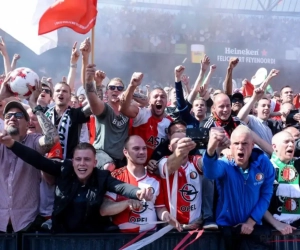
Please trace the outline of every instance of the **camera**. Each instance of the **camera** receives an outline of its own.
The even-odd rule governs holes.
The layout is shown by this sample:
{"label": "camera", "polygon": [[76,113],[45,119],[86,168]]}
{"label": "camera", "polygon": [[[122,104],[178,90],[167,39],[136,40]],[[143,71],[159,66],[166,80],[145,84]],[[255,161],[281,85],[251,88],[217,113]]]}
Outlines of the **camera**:
{"label": "camera", "polygon": [[187,128],[186,132],[186,136],[192,139],[196,144],[196,148],[199,149],[206,149],[208,144],[209,138],[209,129],[207,128]]}

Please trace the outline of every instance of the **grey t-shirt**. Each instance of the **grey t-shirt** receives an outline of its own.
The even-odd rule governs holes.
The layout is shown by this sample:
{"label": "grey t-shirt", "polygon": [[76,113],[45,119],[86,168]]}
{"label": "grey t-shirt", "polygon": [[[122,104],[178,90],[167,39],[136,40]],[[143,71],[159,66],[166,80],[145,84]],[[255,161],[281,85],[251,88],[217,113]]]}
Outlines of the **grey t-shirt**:
{"label": "grey t-shirt", "polygon": [[123,149],[125,140],[128,136],[129,130],[129,118],[121,114],[120,115],[116,115],[113,110],[109,105],[105,103],[105,108],[103,113],[99,116],[95,116],[96,124],[96,136],[94,146],[96,150],[101,149],[105,151],[111,157],[115,159],[123,159],[124,155],[123,154]]}
{"label": "grey t-shirt", "polygon": [[271,130],[268,126],[267,122],[260,119],[259,118],[252,115],[248,115],[249,120],[248,125],[250,129],[251,129],[259,136],[268,143],[271,144],[272,144],[272,139],[273,135]]}

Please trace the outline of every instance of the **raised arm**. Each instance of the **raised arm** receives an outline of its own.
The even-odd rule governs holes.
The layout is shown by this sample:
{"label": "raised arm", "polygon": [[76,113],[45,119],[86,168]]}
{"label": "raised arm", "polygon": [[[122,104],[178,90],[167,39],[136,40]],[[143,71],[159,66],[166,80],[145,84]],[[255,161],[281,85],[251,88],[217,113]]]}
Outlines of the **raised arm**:
{"label": "raised arm", "polygon": [[210,65],[210,70],[205,79],[202,86],[203,86],[206,91],[207,91],[208,87],[214,72],[215,72],[216,68],[217,68],[216,65]]}
{"label": "raised arm", "polygon": [[209,179],[217,179],[223,176],[225,172],[225,170],[226,162],[223,161],[218,159],[217,151],[219,147],[229,146],[229,142],[230,142],[225,133],[225,132],[224,128],[218,127],[212,127],[210,130],[209,140],[206,152],[205,153],[203,159],[203,163],[202,168],[205,176]]}
{"label": "raised arm", "polygon": [[50,150],[54,145],[56,143],[59,141],[59,137],[58,132],[54,124],[52,124],[51,120],[46,117],[44,113],[40,111],[36,111],[35,113],[37,117],[39,124],[43,132],[43,136],[39,139],[39,143],[40,145],[43,149],[45,153],[49,152]]}
{"label": "raised arm", "polygon": [[187,99],[188,102],[192,104],[196,97],[198,92],[199,92],[201,86],[205,75],[205,73],[209,66],[210,62],[210,61],[209,57],[205,55],[204,59],[202,61],[201,59],[200,68],[199,74],[197,78],[193,88]]}
{"label": "raised arm", "polygon": [[249,117],[248,116],[254,104],[263,97],[264,93],[264,90],[262,88],[258,88],[254,90],[253,95],[250,99],[242,108],[239,112],[238,114],[238,118],[246,123],[250,122],[249,121]]}
{"label": "raised arm", "polygon": [[260,87],[265,91],[269,84],[271,80],[279,74],[279,70],[273,69],[272,69],[267,77],[261,85]]}
{"label": "raised arm", "polygon": [[252,137],[254,141],[254,143],[258,145],[261,149],[269,155],[272,155],[273,151],[272,145],[268,143],[259,136],[253,131],[251,131]]}
{"label": "raised arm", "polygon": [[0,37],[0,53],[2,54],[3,58],[4,68],[6,76],[9,72],[11,72],[12,69],[11,68],[9,56],[7,50],[6,45],[2,37]]}
{"label": "raised arm", "polygon": [[238,64],[239,60],[238,58],[230,58],[229,64],[227,70],[224,82],[224,86],[223,89],[226,95],[232,95],[232,75],[234,67]]}
{"label": "raised arm", "polygon": [[[174,151],[168,158],[166,164],[166,166],[168,170],[169,175],[173,174],[176,171],[180,168],[183,163],[184,159],[186,159],[187,158],[190,151],[194,149],[196,145],[195,142],[193,142],[191,138],[189,138],[185,137],[185,138],[178,139],[176,148]],[[163,175],[167,174],[164,171]],[[161,167],[160,170],[161,172]]]}
{"label": "raised arm", "polygon": [[132,101],[135,90],[141,83],[143,78],[143,74],[139,72],[134,72],[136,73],[133,73],[130,83],[128,87],[124,93],[121,101],[121,113],[128,117],[133,118],[135,118],[137,115],[139,111],[137,105],[133,104]]}
{"label": "raised arm", "polygon": [[188,97],[188,95],[189,95],[191,91],[189,83],[189,77],[186,75],[182,75],[181,78],[181,82],[182,82],[184,87]]}
{"label": "raised arm", "polygon": [[135,92],[133,95],[133,100],[138,103],[139,106],[142,107],[147,107],[149,104],[149,100],[148,96],[138,92]]}
{"label": "raised arm", "polygon": [[5,100],[3,99],[11,97],[15,96],[13,94],[9,89],[8,84],[10,81],[10,73],[8,73],[3,81],[0,86],[0,101]]}
{"label": "raised arm", "polygon": [[95,115],[97,116],[102,114],[103,113],[105,108],[105,104],[98,96],[98,94],[96,90],[94,82],[94,78],[96,73],[95,65],[91,64],[86,67],[86,72],[85,77],[86,75],[85,85],[84,83],[85,87],[86,95],[89,102],[91,112]]}
{"label": "raised arm", "polygon": [[8,148],[17,156],[27,163],[38,169],[43,171],[51,175],[55,176],[59,176],[61,172],[62,163],[52,160],[46,158],[42,155],[33,149],[30,148],[20,143],[13,140],[10,136],[6,134],[2,134],[1,136],[0,134],[0,143],[2,143]]}
{"label": "raised arm", "polygon": [[90,40],[91,39],[87,38],[81,43],[80,48],[80,50],[82,54],[82,59],[81,76],[81,81],[84,87],[85,87],[84,83],[85,85],[86,75],[85,77],[87,67],[89,63],[89,58],[91,51],[91,47]]}
{"label": "raised arm", "polygon": [[20,58],[21,58],[19,54],[14,54],[11,65],[11,70],[14,70],[16,68],[17,62]]}
{"label": "raised arm", "polygon": [[70,67],[67,79],[67,82],[70,87],[72,91],[75,91],[75,82],[77,67],[77,63],[80,56],[79,50],[77,48],[77,42],[75,42],[72,48],[70,63]]}
{"label": "raised arm", "polygon": [[97,94],[100,100],[103,100],[103,88],[105,88],[105,87],[102,83],[106,76],[105,72],[98,70],[97,70],[95,74],[96,91]]}

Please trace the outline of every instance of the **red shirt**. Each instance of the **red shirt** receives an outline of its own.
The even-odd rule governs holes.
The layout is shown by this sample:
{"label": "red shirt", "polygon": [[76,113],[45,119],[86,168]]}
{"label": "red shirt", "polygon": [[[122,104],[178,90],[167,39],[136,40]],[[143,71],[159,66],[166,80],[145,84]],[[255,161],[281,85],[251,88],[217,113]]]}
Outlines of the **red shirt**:
{"label": "red shirt", "polygon": [[[131,174],[126,167],[122,167],[124,168],[117,169],[112,172],[112,176],[117,179],[127,183],[131,184],[140,188],[144,188],[151,187],[153,190],[153,200],[145,203],[141,211],[137,211],[131,210],[128,208],[122,212],[116,215],[112,216],[112,220],[114,224],[118,226],[121,232],[126,232],[135,233],[142,232],[148,230],[154,229],[157,227],[152,224],[147,224],[147,222],[152,222],[157,221],[157,217],[156,213],[155,208],[160,207],[165,207],[164,203],[163,192],[161,191],[160,178],[154,175],[149,174],[145,170],[145,175],[139,179]],[[111,192],[107,192],[105,197],[117,202],[129,199]]]}

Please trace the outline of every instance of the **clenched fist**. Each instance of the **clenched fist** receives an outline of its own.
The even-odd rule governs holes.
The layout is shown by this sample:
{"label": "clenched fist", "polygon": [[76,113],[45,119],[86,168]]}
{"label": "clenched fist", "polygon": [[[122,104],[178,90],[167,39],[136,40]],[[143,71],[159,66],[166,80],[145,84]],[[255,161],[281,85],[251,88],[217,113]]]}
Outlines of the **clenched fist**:
{"label": "clenched fist", "polygon": [[176,67],[174,71],[175,75],[175,82],[177,82],[181,81],[181,77],[184,72],[185,68],[184,66],[180,65]]}
{"label": "clenched fist", "polygon": [[220,127],[212,127],[210,130],[209,140],[207,148],[207,153],[211,156],[213,156],[216,150],[219,146],[224,146],[228,144],[228,139],[225,132],[224,128]]}
{"label": "clenched fist", "polygon": [[210,60],[208,56],[206,54],[203,59],[202,61],[201,59],[201,70],[205,72],[208,68],[210,64]]}
{"label": "clenched fist", "polygon": [[229,66],[231,70],[232,69],[238,64],[239,60],[238,58],[230,58],[229,62]]}
{"label": "clenched fist", "polygon": [[95,77],[94,78],[97,84],[98,83],[103,83],[101,82],[105,79],[106,75],[104,71],[97,70],[95,73]]}
{"label": "clenched fist", "polygon": [[140,85],[142,82],[143,77],[143,73],[139,72],[134,72],[136,73],[133,73],[131,80],[130,85],[136,87],[140,86]]}
{"label": "clenched fist", "polygon": [[175,150],[175,155],[178,157],[184,157],[188,156],[189,152],[195,148],[196,147],[196,143],[190,138],[186,137],[178,140],[176,149]]}

